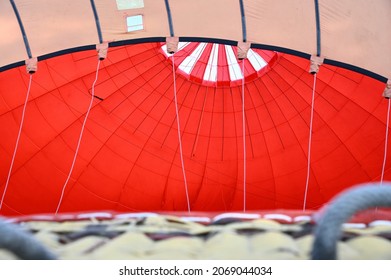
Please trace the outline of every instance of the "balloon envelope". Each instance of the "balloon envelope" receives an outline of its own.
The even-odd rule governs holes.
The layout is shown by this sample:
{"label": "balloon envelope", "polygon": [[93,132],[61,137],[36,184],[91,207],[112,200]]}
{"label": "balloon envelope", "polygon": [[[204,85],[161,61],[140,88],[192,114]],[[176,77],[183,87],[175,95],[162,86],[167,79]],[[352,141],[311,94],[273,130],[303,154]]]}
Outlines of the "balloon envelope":
{"label": "balloon envelope", "polygon": [[[236,46],[211,43],[199,38],[197,42],[181,42],[179,50],[173,57],[165,52],[165,44],[156,39],[137,44],[110,46],[106,59],[100,62],[97,82],[93,90],[98,60],[96,50],[82,49],[68,50],[61,55],[52,53],[69,47],[65,41],[46,45],[34,37],[37,55],[54,54],[40,59],[37,72],[32,77],[31,93],[26,109],[24,124],[9,183],[0,214],[8,215],[54,212],[64,191],[60,212],[101,210],[130,211],[188,211],[187,196],[192,211],[229,211],[247,209],[302,209],[306,195],[306,209],[317,209],[342,190],[357,183],[380,180],[384,159],[388,101],[382,97],[385,82],[355,72],[327,64],[322,65],[317,76],[309,74],[309,59],[253,46],[244,62],[236,59]],[[29,78],[24,66],[11,67],[11,61],[3,61],[0,76],[0,190],[3,195],[20,124]],[[94,94],[92,108],[87,119],[75,165],[68,184],[64,186],[72,164],[83,123],[91,98]],[[368,68],[386,76],[385,67],[368,66],[371,55],[367,55],[362,65],[358,59],[356,65]],[[35,27],[32,17],[22,6],[21,11],[27,22],[26,30],[32,34]],[[23,43],[17,43],[13,63],[22,57]],[[173,1],[173,15],[178,17],[179,9],[189,12],[177,1]],[[85,46],[89,41],[81,42],[83,36],[67,34],[75,39],[74,46]],[[308,150],[312,125],[309,181],[307,192]],[[259,20],[260,12],[245,1],[248,13],[257,11],[253,16]],[[199,31],[180,27],[178,32],[192,36]],[[262,39],[252,26],[249,22],[249,32],[253,39]],[[221,28],[221,38],[232,39],[236,36]],[[216,38],[214,26],[209,34],[200,32],[200,37]],[[179,119],[183,162],[182,167],[177,121]],[[281,39],[263,38],[268,42],[282,46]],[[145,1],[146,15],[154,9]],[[387,163],[384,179],[391,179]],[[311,124],[312,96],[314,90],[313,120]],[[301,51],[299,43],[295,41],[291,46]],[[105,23],[100,0],[97,5]],[[82,11],[90,1],[81,1]],[[177,96],[178,116],[176,112],[174,92]],[[79,32],[97,32],[93,23],[91,30]],[[237,6],[230,6],[229,11],[237,11]],[[350,63],[353,58],[348,55],[345,62]],[[340,52],[331,52],[337,59]],[[374,65],[379,61],[374,53]],[[46,13],[51,18],[50,9]],[[186,176],[186,189],[183,172]]]}

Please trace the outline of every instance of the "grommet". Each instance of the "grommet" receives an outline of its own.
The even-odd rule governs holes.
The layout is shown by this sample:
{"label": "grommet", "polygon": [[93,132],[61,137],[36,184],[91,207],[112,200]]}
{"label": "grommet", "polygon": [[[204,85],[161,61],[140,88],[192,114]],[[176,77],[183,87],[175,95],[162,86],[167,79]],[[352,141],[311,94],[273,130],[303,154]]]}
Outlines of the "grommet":
{"label": "grommet", "polygon": [[318,73],[319,69],[319,66],[323,64],[324,58],[319,56],[313,55],[312,55],[310,59],[311,63],[310,67],[310,71],[308,71],[312,74],[314,74]]}
{"label": "grommet", "polygon": [[96,49],[98,53],[98,56],[99,60],[103,60],[107,57],[108,47],[108,42],[103,42],[105,43],[98,44],[96,45]]}
{"label": "grommet", "polygon": [[172,54],[176,53],[178,51],[179,39],[178,37],[167,37],[166,39],[167,53]]}

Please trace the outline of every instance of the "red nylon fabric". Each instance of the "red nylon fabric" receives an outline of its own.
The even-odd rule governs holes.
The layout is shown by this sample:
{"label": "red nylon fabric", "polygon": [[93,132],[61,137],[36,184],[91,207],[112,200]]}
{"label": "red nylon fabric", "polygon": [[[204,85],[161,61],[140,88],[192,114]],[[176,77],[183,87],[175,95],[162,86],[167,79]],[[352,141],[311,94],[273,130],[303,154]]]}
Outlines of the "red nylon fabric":
{"label": "red nylon fabric", "polygon": [[[95,94],[104,100],[95,99],[86,127],[73,174],[65,193],[60,212],[107,210],[120,211],[187,211],[187,206],[179,153],[175,111],[171,60],[162,53],[160,43],[148,43],[109,49],[108,58],[102,62]],[[308,73],[309,61],[288,55],[278,54],[266,69],[255,76],[250,74],[245,83],[246,142],[247,146],[247,209],[302,209],[306,175],[310,112],[313,76]],[[38,70],[34,77],[22,135],[12,175],[1,214],[14,215],[54,212],[75,151],[84,115],[88,107],[91,87],[94,78],[97,60],[96,51],[86,51],[62,56],[39,62]],[[340,191],[357,183],[379,180],[383,161],[387,102],[381,95],[385,84],[362,75],[334,67],[322,65],[317,77],[312,153],[311,173],[307,202],[307,209],[318,209]],[[200,80],[177,73],[177,89],[185,165],[191,206],[193,211],[230,211],[243,209],[243,155],[241,86],[229,83],[228,69],[219,72],[217,84],[207,86]],[[28,78],[24,66],[0,73],[0,191],[3,191],[18,131]],[[391,179],[388,163],[384,179]],[[219,58],[219,66],[227,62]],[[251,65],[246,64],[247,72]]]}

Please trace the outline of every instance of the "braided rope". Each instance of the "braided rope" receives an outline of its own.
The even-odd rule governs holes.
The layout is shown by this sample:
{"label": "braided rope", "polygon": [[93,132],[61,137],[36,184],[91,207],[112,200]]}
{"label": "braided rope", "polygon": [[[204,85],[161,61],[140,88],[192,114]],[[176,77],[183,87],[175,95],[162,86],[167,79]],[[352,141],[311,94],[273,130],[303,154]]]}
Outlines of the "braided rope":
{"label": "braided rope", "polygon": [[315,239],[312,252],[312,259],[318,260],[325,259],[336,259],[337,255],[336,250],[337,243],[341,236],[341,225],[357,212],[366,209],[378,207],[391,207],[391,184],[389,181],[381,186],[377,183],[370,183],[358,185],[355,187],[346,191],[332,201],[321,218],[315,231]]}
{"label": "braided rope", "polygon": [[12,252],[21,259],[32,260],[49,260],[56,259],[55,255],[49,251],[30,234],[25,231],[21,227],[11,223],[5,221],[0,219],[0,247]]}

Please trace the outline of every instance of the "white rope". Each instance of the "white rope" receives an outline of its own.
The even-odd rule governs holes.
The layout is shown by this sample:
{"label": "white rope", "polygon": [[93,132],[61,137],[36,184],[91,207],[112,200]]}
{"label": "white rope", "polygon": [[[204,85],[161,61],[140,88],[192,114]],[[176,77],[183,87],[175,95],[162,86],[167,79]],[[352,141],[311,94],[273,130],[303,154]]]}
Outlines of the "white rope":
{"label": "white rope", "polygon": [[174,97],[175,101],[176,117],[177,122],[178,138],[179,145],[180,155],[182,170],[184,181],[185,191],[186,195],[188,212],[191,212],[189,195],[188,190],[188,186],[186,176],[184,161],[183,154],[182,143],[180,126],[179,113],[177,97],[176,78],[175,71],[175,67],[174,54],[170,57],[172,57],[172,67],[174,86]]}
{"label": "white rope", "polygon": [[0,210],[2,207],[3,203],[9,183],[14,163],[18,147],[24,122],[26,109],[31,89],[32,79],[33,74],[30,74],[29,82],[25,100],[24,105],[22,112],[22,116],[21,120],[17,137],[16,143],[9,170],[5,186],[0,203]]}
{"label": "white rope", "polygon": [[243,212],[246,212],[246,162],[246,134],[245,115],[245,98],[244,83],[245,79],[244,66],[244,58],[242,61],[242,119],[243,139]]}
{"label": "white rope", "polygon": [[98,79],[99,70],[100,66],[100,60],[98,60],[96,71],[95,79],[92,85],[91,96],[89,106],[84,119],[79,137],[77,145],[74,156],[71,167],[66,180],[62,188],[61,196],[60,197],[55,213],[55,215],[57,215],[63,200],[64,195],[66,187],[71,177],[74,168],[78,153],[81,143],[83,135],[83,134],[87,120],[92,107],[95,93],[95,86]]}
{"label": "white rope", "polygon": [[314,79],[312,91],[311,114],[310,117],[309,140],[308,147],[308,154],[307,161],[308,159],[307,166],[307,175],[305,189],[303,207],[303,211],[305,211],[306,210],[307,196],[309,185],[310,176],[311,160],[311,155],[312,137],[313,123],[314,111],[314,107],[316,83],[317,74],[315,72],[314,77]]}
{"label": "white rope", "polygon": [[390,99],[388,99],[388,107],[386,125],[385,143],[384,151],[384,155],[382,169],[381,177],[380,181],[380,185],[384,184],[383,183],[384,176],[386,164],[387,158],[388,141],[389,127],[390,109]]}

